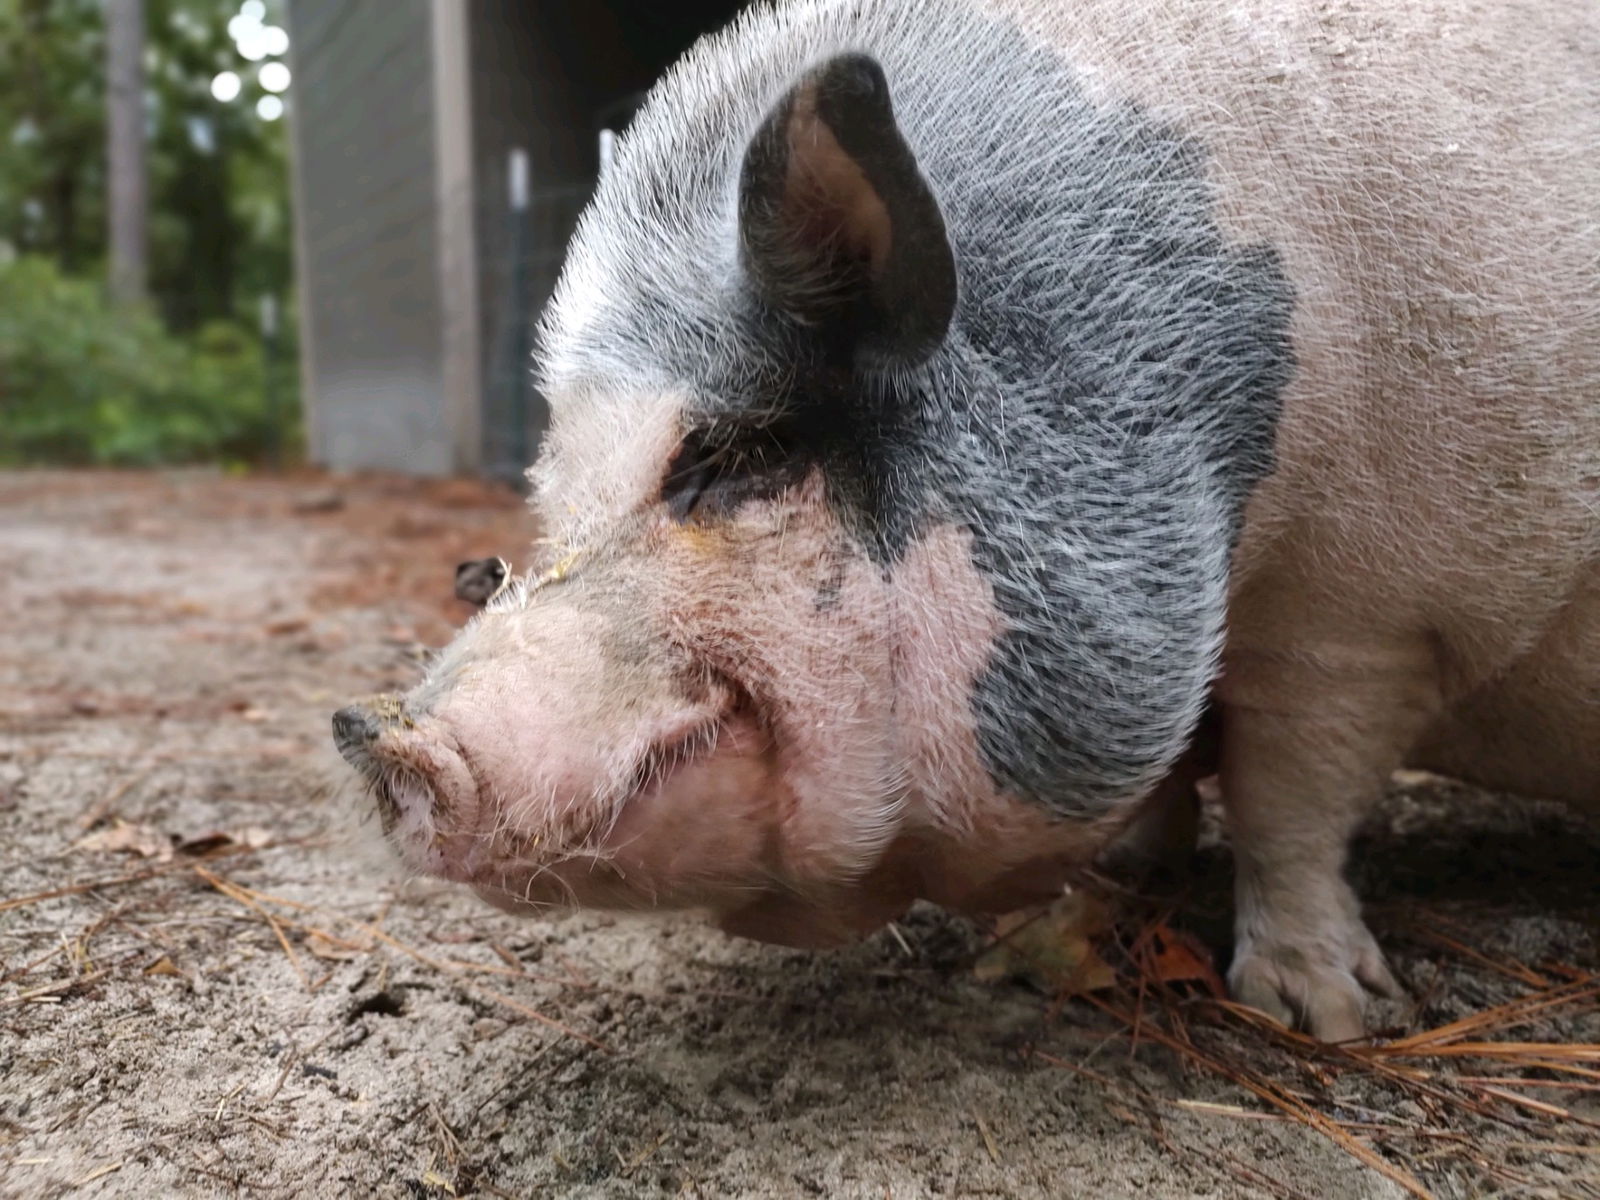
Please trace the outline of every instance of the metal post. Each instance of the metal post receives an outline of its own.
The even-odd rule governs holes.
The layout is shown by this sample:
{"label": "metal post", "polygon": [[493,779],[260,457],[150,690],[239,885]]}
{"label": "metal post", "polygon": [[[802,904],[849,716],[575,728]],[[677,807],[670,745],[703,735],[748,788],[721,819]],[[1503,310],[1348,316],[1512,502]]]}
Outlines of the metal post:
{"label": "metal post", "polygon": [[529,156],[525,148],[511,149],[508,167],[509,199],[509,247],[511,258],[511,300],[509,316],[512,323],[512,334],[510,338],[511,452],[518,476],[529,466],[528,389],[531,385],[530,345],[531,321],[527,292],[527,217],[529,206]]}
{"label": "metal post", "polygon": [[263,388],[268,424],[268,438],[269,460],[273,468],[281,471],[283,464],[283,454],[280,401],[274,378],[277,356],[279,318],[277,298],[269,292],[260,297],[260,328],[262,340]]}
{"label": "metal post", "polygon": [[109,0],[106,9],[108,163],[107,168],[107,201],[109,224],[109,291],[117,303],[135,303],[145,299],[147,288],[147,230],[148,196],[144,57],[145,39],[145,14],[143,0]]}

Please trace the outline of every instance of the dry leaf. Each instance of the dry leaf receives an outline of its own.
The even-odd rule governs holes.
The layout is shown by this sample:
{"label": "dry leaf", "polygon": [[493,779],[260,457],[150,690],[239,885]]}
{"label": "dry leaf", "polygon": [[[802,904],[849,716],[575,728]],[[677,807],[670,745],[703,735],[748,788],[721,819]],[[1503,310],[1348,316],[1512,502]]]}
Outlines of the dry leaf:
{"label": "dry leaf", "polygon": [[339,511],[345,507],[345,497],[337,491],[329,490],[325,491],[308,492],[297,498],[292,505],[292,511],[301,514],[313,514]]}
{"label": "dry leaf", "polygon": [[1151,928],[1146,935],[1148,951],[1145,960],[1150,976],[1163,983],[1194,982],[1202,984],[1211,995],[1219,999],[1226,999],[1226,988],[1212,963],[1210,953],[1191,936],[1161,924]]}
{"label": "dry leaf", "polygon": [[192,857],[206,857],[225,849],[237,847],[256,849],[269,845],[275,835],[265,827],[251,826],[233,833],[217,830],[210,831],[184,838],[177,842],[175,848],[178,853]]}
{"label": "dry leaf", "polygon": [[231,835],[221,831],[210,831],[180,840],[176,845],[177,852],[190,857],[204,857],[231,846],[234,841]]}
{"label": "dry leaf", "polygon": [[421,1182],[428,1186],[440,1189],[452,1196],[458,1195],[453,1184],[447,1179],[430,1169],[423,1172]]}
{"label": "dry leaf", "polygon": [[996,922],[999,941],[979,958],[973,972],[984,981],[1018,977],[1052,993],[1076,993],[1103,990],[1114,985],[1114,974],[1095,949],[1091,940],[1109,929],[1109,917],[1102,903],[1085,892],[1074,892],[1044,908],[1008,914]]}
{"label": "dry leaf", "polygon": [[172,840],[151,826],[127,822],[119,819],[110,827],[90,834],[78,841],[74,848],[79,850],[104,853],[117,852],[133,853],[145,858],[153,858],[163,862],[170,861],[175,853]]}

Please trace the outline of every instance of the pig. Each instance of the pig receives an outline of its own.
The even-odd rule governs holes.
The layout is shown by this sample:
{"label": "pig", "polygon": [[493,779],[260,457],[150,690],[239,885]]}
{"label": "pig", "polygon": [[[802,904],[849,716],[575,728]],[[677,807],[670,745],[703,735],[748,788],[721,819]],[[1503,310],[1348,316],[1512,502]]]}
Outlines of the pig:
{"label": "pig", "polygon": [[1400,991],[1343,875],[1348,838],[1393,770],[1409,763],[1505,790],[1594,803],[1600,777],[1600,9],[1553,0],[991,0],[801,0],[754,10],[690,50],[650,92],[583,215],[538,337],[551,424],[530,478],[544,557],[502,589],[406,694],[348,706],[333,718],[337,744],[372,787],[386,832],[410,869],[461,883],[513,913],[560,905],[703,910],[727,932],[795,946],[832,946],[881,926],[917,898],[976,913],[1046,898],[1134,823],[1181,804],[1194,777],[1217,769],[1237,866],[1236,940],[1228,980],[1238,999],[1327,1040],[1361,1036],[1369,994]]}

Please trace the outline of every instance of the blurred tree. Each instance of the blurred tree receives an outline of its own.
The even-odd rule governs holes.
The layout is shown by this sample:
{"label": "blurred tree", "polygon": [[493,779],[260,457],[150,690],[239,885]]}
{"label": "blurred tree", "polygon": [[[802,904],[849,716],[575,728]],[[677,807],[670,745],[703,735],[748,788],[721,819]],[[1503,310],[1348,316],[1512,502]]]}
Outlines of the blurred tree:
{"label": "blurred tree", "polygon": [[[149,289],[169,327],[182,332],[242,310],[253,312],[260,294],[286,295],[291,281],[286,122],[259,117],[254,65],[241,57],[227,26],[240,10],[239,0],[146,0],[143,113],[149,178]],[[104,276],[107,262],[107,116],[105,0],[0,0],[0,253],[46,254],[67,274]],[[242,76],[238,96],[219,101],[211,90],[217,74],[230,71]],[[269,22],[281,16],[282,0],[264,5]]]}
{"label": "blurred tree", "polygon": [[[40,461],[136,464],[207,459],[241,463],[278,460],[297,443],[296,375],[284,97],[267,95],[255,65],[283,54],[288,40],[280,27],[284,0],[142,0],[145,42],[136,62],[144,81],[113,95],[107,79],[136,73],[124,54],[114,73],[107,20],[139,6],[122,0],[0,0],[0,466]],[[112,144],[143,143],[147,183],[148,292],[155,306],[109,304],[111,243],[108,216]],[[267,296],[282,319],[282,335],[263,341],[242,314],[256,315]],[[287,73],[277,66],[274,87],[287,86]]]}
{"label": "blurred tree", "polygon": [[103,244],[104,113],[103,90],[104,32],[99,0],[0,0],[0,238],[16,252],[46,252],[69,272],[97,266]]}

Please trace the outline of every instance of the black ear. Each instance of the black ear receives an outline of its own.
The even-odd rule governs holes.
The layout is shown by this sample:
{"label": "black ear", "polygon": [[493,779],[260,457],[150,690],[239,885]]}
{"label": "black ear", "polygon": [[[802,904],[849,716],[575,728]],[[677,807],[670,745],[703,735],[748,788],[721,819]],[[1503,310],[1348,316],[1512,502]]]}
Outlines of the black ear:
{"label": "black ear", "polygon": [[461,562],[457,567],[455,574],[455,593],[458,598],[481,607],[486,605],[503,588],[509,572],[509,565],[502,557]]}
{"label": "black ear", "polygon": [[797,320],[845,337],[857,354],[882,363],[917,364],[935,351],[946,333],[956,303],[956,269],[940,209],[896,123],[884,74],[877,61],[863,54],[843,54],[824,63],[801,79],[768,117],[747,150],[740,181],[739,224],[744,264],[763,299]]}

